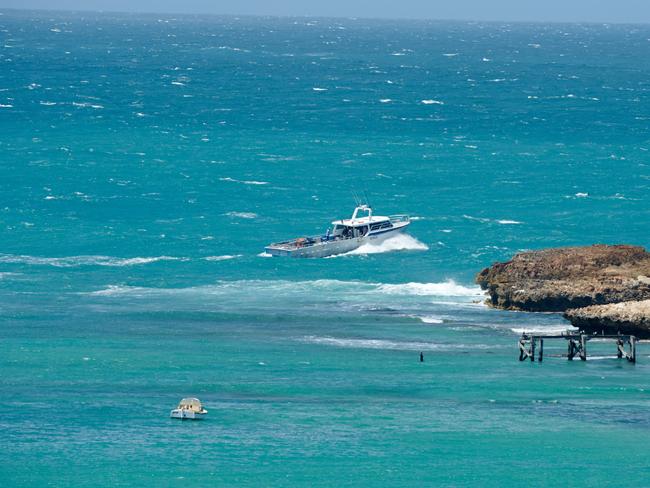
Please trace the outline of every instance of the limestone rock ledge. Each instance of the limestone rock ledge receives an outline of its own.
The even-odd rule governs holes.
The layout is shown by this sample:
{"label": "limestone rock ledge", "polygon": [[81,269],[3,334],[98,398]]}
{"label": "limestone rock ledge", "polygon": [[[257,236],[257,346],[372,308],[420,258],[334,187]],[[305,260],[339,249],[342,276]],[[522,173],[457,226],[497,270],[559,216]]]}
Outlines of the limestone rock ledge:
{"label": "limestone rock ledge", "polygon": [[607,333],[612,334],[618,333],[635,335],[639,338],[650,339],[650,300],[634,302],[625,302],[612,304],[591,306],[577,309],[572,309],[565,312],[564,317],[571,321],[572,325],[588,332],[599,332],[603,330]]}
{"label": "limestone rock ledge", "polygon": [[542,312],[563,312],[569,309],[621,302],[650,300],[650,254],[643,247],[624,245],[596,245],[581,247],[555,248],[519,253],[508,262],[496,263],[480,272],[475,281],[488,292],[488,305],[503,309]]}

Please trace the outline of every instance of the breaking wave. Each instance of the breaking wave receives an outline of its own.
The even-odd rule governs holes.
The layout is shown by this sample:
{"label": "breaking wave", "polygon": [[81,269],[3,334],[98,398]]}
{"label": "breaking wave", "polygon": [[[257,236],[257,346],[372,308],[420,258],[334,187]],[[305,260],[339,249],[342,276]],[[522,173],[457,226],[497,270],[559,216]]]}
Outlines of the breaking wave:
{"label": "breaking wave", "polygon": [[303,342],[345,348],[368,349],[393,350],[416,351],[433,351],[483,349],[488,349],[502,346],[498,346],[483,344],[450,344],[427,342],[403,341],[396,341],[380,339],[369,339],[341,338],[326,336],[316,336],[310,335],[298,339]]}
{"label": "breaking wave", "polygon": [[382,284],[378,286],[378,290],[383,293],[398,295],[433,296],[466,297],[479,297],[484,295],[479,286],[471,287],[467,287],[457,284],[453,281],[438,283],[419,283],[413,282],[402,284]]}
{"label": "breaking wave", "polygon": [[[300,294],[311,299],[318,299],[322,293],[327,292],[329,297],[336,295],[352,298],[357,297],[361,300],[367,300],[368,295],[375,295],[378,300],[383,301],[390,296],[399,297],[409,296],[418,297],[480,297],[484,294],[478,286],[463,286],[451,281],[436,283],[416,283],[390,284],[355,281],[347,281],[323,279],[310,281],[268,280],[252,280],[220,281],[215,284],[181,288],[150,288],[115,285],[109,285],[105,291],[110,293],[146,293],[150,295],[189,294],[228,294],[235,295],[240,293],[248,295],[259,293],[263,296],[296,295]],[[238,256],[225,255],[213,258],[230,259]]]}
{"label": "breaking wave", "polygon": [[436,316],[432,316],[428,315],[429,316],[419,316],[415,318],[418,318],[422,323],[431,324],[440,324],[445,323],[443,319]]}

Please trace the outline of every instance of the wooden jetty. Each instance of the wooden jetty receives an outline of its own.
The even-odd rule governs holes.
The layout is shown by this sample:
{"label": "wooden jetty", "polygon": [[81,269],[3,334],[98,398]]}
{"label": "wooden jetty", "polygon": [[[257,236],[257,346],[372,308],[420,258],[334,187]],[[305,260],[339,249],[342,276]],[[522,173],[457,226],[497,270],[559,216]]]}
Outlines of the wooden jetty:
{"label": "wooden jetty", "polygon": [[565,357],[569,360],[579,357],[583,361],[587,360],[587,342],[592,339],[612,340],[616,342],[617,352],[616,357],[620,359],[625,358],[632,363],[636,363],[636,346],[637,338],[632,335],[622,335],[588,334],[582,331],[578,333],[568,333],[560,335],[541,335],[527,334],[524,332],[519,340],[519,361],[524,361],[529,358],[531,362],[535,362],[536,351],[539,363],[543,361],[544,353],[544,341],[562,339],[567,341],[567,352],[566,356],[562,355],[559,357]]}

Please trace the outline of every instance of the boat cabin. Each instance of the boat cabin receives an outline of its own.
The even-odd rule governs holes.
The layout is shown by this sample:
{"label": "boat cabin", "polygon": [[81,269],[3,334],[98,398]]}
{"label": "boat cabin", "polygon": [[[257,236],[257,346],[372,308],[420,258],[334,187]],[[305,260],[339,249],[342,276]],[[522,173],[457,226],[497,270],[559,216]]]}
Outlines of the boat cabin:
{"label": "boat cabin", "polygon": [[177,407],[177,409],[184,410],[190,410],[196,413],[206,413],[207,411],[203,409],[201,402],[196,398],[183,398]]}
{"label": "boat cabin", "polygon": [[330,234],[328,230],[328,237],[334,239],[341,238],[343,239],[364,236],[369,233],[374,234],[384,229],[389,229],[393,227],[390,217],[382,216],[373,216],[372,212],[372,208],[366,205],[362,205],[355,208],[354,212],[351,218],[334,221],[332,223],[333,227]]}

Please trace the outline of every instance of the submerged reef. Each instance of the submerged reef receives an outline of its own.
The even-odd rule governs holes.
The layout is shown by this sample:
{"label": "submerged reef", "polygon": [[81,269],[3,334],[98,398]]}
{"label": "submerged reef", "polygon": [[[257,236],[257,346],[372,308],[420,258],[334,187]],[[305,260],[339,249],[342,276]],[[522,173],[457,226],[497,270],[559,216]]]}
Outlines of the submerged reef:
{"label": "submerged reef", "polygon": [[624,332],[650,338],[650,254],[643,247],[626,245],[594,245],[592,246],[557,248],[518,253],[510,261],[494,264],[478,273],[476,281],[488,294],[487,304],[495,308],[536,312],[566,312],[565,316],[574,326],[590,331]]}

